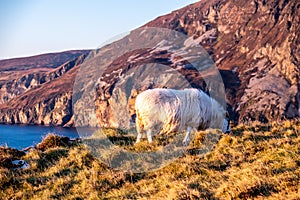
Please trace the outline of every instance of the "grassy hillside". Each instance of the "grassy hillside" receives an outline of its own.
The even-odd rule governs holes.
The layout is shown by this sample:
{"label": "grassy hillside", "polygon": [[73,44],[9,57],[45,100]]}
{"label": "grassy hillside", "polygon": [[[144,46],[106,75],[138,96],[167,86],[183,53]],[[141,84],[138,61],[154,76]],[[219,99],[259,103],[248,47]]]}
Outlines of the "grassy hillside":
{"label": "grassy hillside", "polygon": [[[31,150],[25,155],[15,150],[6,147],[0,149],[0,161],[2,161],[0,169],[0,199],[200,199],[244,199],[248,198],[267,199],[300,199],[300,121],[287,121],[266,125],[257,124],[247,125],[240,125],[232,129],[231,135],[223,135],[212,152],[201,158],[194,151],[200,145],[202,137],[198,137],[189,147],[188,153],[180,158],[175,162],[159,170],[146,173],[132,174],[110,169],[93,157],[81,143],[64,140],[52,135],[48,136],[37,149]],[[4,161],[13,157],[26,160],[31,167],[24,170],[13,170],[4,165]],[[121,145],[128,145],[128,149],[147,151],[159,146],[160,142],[154,143],[152,147],[144,141],[136,147],[130,142]],[[206,133],[199,132],[199,136]]]}

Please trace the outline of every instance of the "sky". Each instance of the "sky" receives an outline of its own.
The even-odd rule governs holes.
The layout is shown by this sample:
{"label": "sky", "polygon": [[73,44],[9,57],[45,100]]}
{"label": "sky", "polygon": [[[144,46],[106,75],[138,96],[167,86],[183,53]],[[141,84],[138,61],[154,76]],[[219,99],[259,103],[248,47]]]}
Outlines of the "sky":
{"label": "sky", "polygon": [[129,31],[139,27],[159,16],[163,15],[197,1],[198,0],[95,0],[42,0],[28,0],[24,1],[18,0],[0,0],[0,59],[4,59],[18,57],[22,57],[52,52],[57,52],[74,49],[94,49],[98,47],[103,43],[118,35]]}

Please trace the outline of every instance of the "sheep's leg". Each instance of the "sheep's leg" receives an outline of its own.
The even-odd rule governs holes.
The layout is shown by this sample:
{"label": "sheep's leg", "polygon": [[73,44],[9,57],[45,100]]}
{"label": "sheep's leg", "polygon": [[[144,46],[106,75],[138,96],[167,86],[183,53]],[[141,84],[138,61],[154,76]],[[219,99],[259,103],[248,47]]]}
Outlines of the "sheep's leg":
{"label": "sheep's leg", "polygon": [[137,111],[136,122],[136,129],[138,134],[137,137],[136,143],[139,143],[142,137],[144,131],[144,127],[140,120],[138,112]]}
{"label": "sheep's leg", "polygon": [[152,143],[152,132],[150,128],[147,132],[147,136],[149,144],[150,143]]}
{"label": "sheep's leg", "polygon": [[143,133],[143,131],[144,131],[142,127],[139,126],[139,124],[137,124],[137,134],[138,132],[136,143],[139,143],[142,137]]}
{"label": "sheep's leg", "polygon": [[191,127],[187,127],[187,131],[184,139],[183,142],[184,145],[187,146],[189,145],[190,135],[192,128]]}
{"label": "sheep's leg", "polygon": [[136,143],[139,143],[141,138],[142,138],[142,134],[140,133],[138,133]]}

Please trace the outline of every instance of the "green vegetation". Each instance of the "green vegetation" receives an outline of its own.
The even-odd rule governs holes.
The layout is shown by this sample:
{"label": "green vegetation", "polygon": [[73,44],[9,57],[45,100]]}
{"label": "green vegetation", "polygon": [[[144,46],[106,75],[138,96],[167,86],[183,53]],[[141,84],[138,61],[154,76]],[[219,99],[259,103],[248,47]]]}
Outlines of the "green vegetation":
{"label": "green vegetation", "polygon": [[[56,136],[50,135],[44,139],[42,148],[32,149],[26,155],[6,147],[0,149],[0,161],[15,158],[23,159],[30,164],[30,168],[22,170],[16,170],[0,165],[0,199],[200,199],[253,199],[299,199],[300,193],[300,121],[286,121],[281,123],[242,125],[233,128],[230,135],[223,135],[212,152],[201,158],[194,150],[198,148],[205,133],[201,131],[189,147],[188,153],[166,167],[155,171],[136,174],[127,173],[110,169],[91,155],[82,143],[66,141],[60,142]],[[163,139],[154,138],[155,142],[152,146],[143,141],[135,147],[133,143],[134,138],[129,137],[126,143],[126,135],[120,132],[109,130],[108,135],[114,139],[119,145],[135,151],[149,151],[157,148],[163,143]]]}

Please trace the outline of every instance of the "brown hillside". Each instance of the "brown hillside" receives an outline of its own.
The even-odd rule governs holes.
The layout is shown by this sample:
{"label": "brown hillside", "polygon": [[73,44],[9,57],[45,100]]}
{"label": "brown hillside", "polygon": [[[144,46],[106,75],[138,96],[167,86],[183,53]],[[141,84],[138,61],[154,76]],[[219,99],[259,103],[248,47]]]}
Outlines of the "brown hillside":
{"label": "brown hillside", "polygon": [[[300,116],[299,45],[299,15],[299,2],[295,0],[274,0],[270,1],[260,0],[249,1],[225,0],[217,0],[211,1],[203,0],[183,8],[149,22],[143,27],[161,27],[179,31],[194,39],[198,43],[204,47],[216,64],[223,79],[226,91],[226,100],[231,117],[236,122],[255,120],[266,122],[288,118],[296,118]],[[5,103],[2,108],[13,107],[9,109],[0,109],[0,121],[4,123],[39,123],[61,124],[56,122],[59,115],[65,112],[70,113],[67,118],[73,117],[68,103],[62,103],[59,108],[65,111],[56,113],[54,118],[51,113],[57,109],[53,104],[58,101],[57,95],[47,95],[40,91],[50,91],[50,94],[61,91],[72,91],[71,86],[68,81],[71,75],[67,73],[76,64],[68,64],[73,59],[72,55],[69,61],[56,67],[51,65],[59,62],[55,59],[45,65],[47,67],[35,68],[32,64],[32,57],[27,61],[23,59],[14,59],[10,61],[13,65],[6,64],[9,61],[2,61],[0,81],[0,103]],[[105,72],[105,77],[101,81],[106,87],[102,88],[98,84],[97,95],[93,103],[96,107],[96,114],[100,123],[109,126],[113,123],[110,97],[113,93],[120,78],[138,66],[152,62],[170,66],[174,69],[178,67],[167,50],[153,53],[151,49],[141,49],[134,51],[128,52],[115,60]],[[202,77],[194,76],[188,62],[181,62],[181,70],[177,70],[194,86],[206,89]],[[50,108],[43,111],[48,116],[46,120],[37,119],[41,112],[33,99],[34,91],[40,96],[39,102],[43,102]],[[155,87],[164,87],[172,82],[171,78],[154,85],[148,83],[140,86],[140,90]],[[30,113],[29,110],[35,110],[34,119],[29,121],[17,109],[16,105],[23,105],[27,108],[21,112]],[[87,66],[85,76],[95,76],[104,66],[97,66],[94,70]],[[111,45],[109,45],[94,52],[96,55],[102,52],[112,55],[116,52],[110,52]],[[134,98],[139,91],[132,91],[128,94],[130,98],[126,100],[131,105]],[[60,102],[71,102],[71,93],[68,93]],[[22,72],[15,70],[31,70],[22,76]],[[155,69],[147,69],[146,72],[156,73]],[[67,84],[62,84],[64,79],[65,74]],[[97,81],[99,77],[95,77],[92,82]],[[130,60],[133,56],[137,62]],[[62,55],[61,62],[66,57]],[[16,79],[11,73],[16,73]],[[128,47],[132,44],[128,41]],[[61,81],[56,80],[59,76]],[[41,59],[35,62],[40,63]]]}

